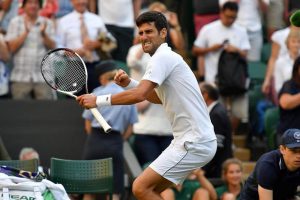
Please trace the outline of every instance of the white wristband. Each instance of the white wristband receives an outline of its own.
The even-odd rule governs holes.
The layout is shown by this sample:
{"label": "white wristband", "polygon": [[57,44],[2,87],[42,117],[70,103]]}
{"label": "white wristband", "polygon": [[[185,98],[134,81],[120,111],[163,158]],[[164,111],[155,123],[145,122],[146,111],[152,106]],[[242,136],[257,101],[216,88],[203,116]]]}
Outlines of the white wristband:
{"label": "white wristband", "polygon": [[139,82],[131,78],[129,79],[131,80],[130,83],[125,87],[123,88],[126,90],[131,89],[136,87],[139,83]]}
{"label": "white wristband", "polygon": [[107,94],[109,95],[105,95],[97,96],[96,101],[96,105],[99,107],[106,106],[110,106],[111,104],[111,94]]}

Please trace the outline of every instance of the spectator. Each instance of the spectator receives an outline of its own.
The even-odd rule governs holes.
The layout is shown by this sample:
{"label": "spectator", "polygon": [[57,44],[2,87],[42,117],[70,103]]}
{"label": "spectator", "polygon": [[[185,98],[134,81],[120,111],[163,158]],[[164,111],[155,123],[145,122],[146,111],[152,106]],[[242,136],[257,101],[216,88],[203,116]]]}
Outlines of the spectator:
{"label": "spectator", "polygon": [[[215,83],[216,81],[215,77],[217,76],[218,63],[222,49],[228,52],[234,52],[238,53],[243,57],[247,57],[247,51],[250,47],[247,34],[246,29],[234,23],[237,16],[238,10],[238,6],[236,2],[226,2],[221,9],[220,16],[220,20],[211,23],[204,26],[199,33],[194,43],[192,51],[194,55],[201,56],[205,56],[204,64],[205,74],[204,78],[206,82]],[[221,98],[222,102],[226,102],[226,106],[231,113],[233,131],[236,132],[240,121],[245,124],[248,123],[248,96],[246,92],[245,94],[234,96],[230,96],[228,103],[223,97]]]}
{"label": "spectator", "polygon": [[[40,159],[39,154],[34,148],[30,147],[25,147],[23,148],[22,148],[19,154],[19,160],[28,160],[37,159],[40,163]],[[38,172],[44,172],[44,170],[42,166],[40,164],[38,167]]]}
{"label": "spectator", "polygon": [[280,56],[278,58],[275,64],[274,75],[274,84],[276,93],[277,95],[282,86],[284,82],[290,79],[292,75],[292,73],[293,65],[296,59],[300,54],[300,31],[292,29],[289,33],[285,43],[287,47],[288,51],[287,53]]}
{"label": "spectator", "polygon": [[24,14],[15,17],[10,22],[6,36],[6,40],[10,51],[13,55],[13,67],[10,79],[12,83],[11,86],[11,90],[13,99],[31,99],[31,93],[33,93],[35,99],[53,99],[53,94],[49,86],[47,86],[41,75],[40,68],[40,63],[43,57],[49,49],[55,48],[54,33],[54,28],[53,24],[50,20],[38,15],[41,5],[39,0],[24,0],[22,6],[24,10]]}
{"label": "spectator", "polygon": [[7,67],[6,64],[9,60],[10,56],[8,48],[4,39],[4,37],[2,33],[0,33],[0,98],[4,98],[8,97],[9,87],[9,72]]}
{"label": "spectator", "polygon": [[[170,122],[168,120],[166,114],[161,105],[151,103],[148,101],[144,101],[136,104],[139,112],[139,122],[133,125],[133,130],[135,135],[133,144],[135,152],[141,166],[145,166],[156,159],[161,153],[171,142],[173,138],[172,133]],[[141,44],[136,44],[130,48],[127,57],[127,64],[130,69],[130,73],[132,78],[139,81],[145,73],[148,62],[149,62],[150,56],[148,53],[144,53]]]}
{"label": "spectator", "polygon": [[[112,127],[112,131],[106,134],[97,121],[93,116],[90,110],[84,110],[83,117],[85,120],[85,128],[88,135],[85,145],[83,158],[87,160],[107,158],[108,157],[112,157],[113,161],[113,170],[114,178],[113,183],[114,187],[114,200],[120,199],[120,194],[124,193],[124,171],[123,144],[123,140],[127,140],[130,136],[132,132],[133,123],[137,122],[137,113],[135,105],[121,105],[123,106],[105,107],[98,108],[106,121],[108,121]],[[117,93],[124,90],[113,82],[117,67],[115,62],[110,60],[107,60],[96,66],[96,74],[101,85],[92,92],[97,95],[111,93]],[[85,195],[85,199],[91,199],[92,195]]]}
{"label": "spectator", "polygon": [[206,177],[211,178],[217,178],[221,177],[221,166],[223,162],[227,159],[232,157],[232,130],[230,124],[230,120],[227,113],[226,108],[218,101],[219,97],[218,89],[211,84],[202,82],[200,85],[200,89],[202,93],[205,102],[208,107],[208,109],[213,126],[214,124],[214,129],[217,139],[217,151],[214,157],[207,165],[203,167]]}
{"label": "spectator", "polygon": [[140,12],[141,4],[142,0],[112,0],[108,1],[98,0],[90,0],[89,8],[91,12],[96,13],[102,18],[109,32],[116,38],[118,47],[112,53],[112,58],[119,61],[126,62],[126,58],[128,51],[128,49],[132,46],[133,42],[134,34],[134,28],[135,26],[134,21]]}
{"label": "spectator", "polygon": [[265,9],[267,8],[267,4],[263,2],[267,0],[219,0],[221,7],[225,2],[232,1],[237,2],[239,6],[239,9],[236,21],[237,24],[246,28],[251,48],[249,50],[247,54],[247,60],[250,61],[260,61],[261,59],[261,51],[263,43],[262,28],[260,13]]}
{"label": "spectator", "polygon": [[[211,200],[231,200],[242,199],[240,198],[240,194],[242,187],[242,165],[241,161],[235,158],[231,158],[226,160],[225,160],[222,165],[222,178],[224,182],[224,185],[218,187],[213,190],[208,190],[211,198]],[[195,192],[194,197],[194,199],[202,199],[202,196],[198,193],[199,189]]]}
{"label": "spectator", "polygon": [[293,66],[292,75],[291,79],[285,82],[282,87],[279,93],[279,101],[280,115],[280,119],[277,131],[277,135],[280,137],[286,130],[292,128],[296,128],[300,129],[300,123],[299,125],[300,115],[300,57],[298,57],[295,61]]}
{"label": "spectator", "polygon": [[272,45],[271,49],[271,53],[270,57],[268,61],[267,71],[266,72],[264,81],[262,87],[262,92],[266,95],[270,96],[272,101],[273,100],[275,104],[278,101],[274,98],[277,98],[275,94],[274,95],[273,79],[274,68],[276,61],[280,56],[285,54],[288,52],[286,44],[286,40],[289,33],[291,29],[295,29],[300,32],[300,29],[292,25],[290,25],[290,26],[284,29],[276,31],[272,34],[271,39],[271,45]]}
{"label": "spectator", "polygon": [[78,53],[83,59],[85,61],[88,73],[88,90],[91,91],[98,86],[100,85],[95,76],[95,66],[99,63],[100,59],[97,53],[96,54],[96,49],[101,48],[101,43],[98,39],[99,35],[103,33],[107,34],[107,30],[102,19],[98,16],[92,13],[87,10],[88,0],[71,0],[72,4],[75,10],[68,14],[63,17],[58,21],[57,32],[57,42],[59,47],[66,47],[71,49]]}
{"label": "spectator", "polygon": [[261,156],[257,162],[254,170],[245,183],[245,184],[241,193],[241,199],[246,200],[260,199],[267,200],[277,200],[300,199],[296,197],[297,188],[300,184],[300,129],[289,129],[285,131],[282,137],[282,142],[278,150],[274,150],[266,153]]}

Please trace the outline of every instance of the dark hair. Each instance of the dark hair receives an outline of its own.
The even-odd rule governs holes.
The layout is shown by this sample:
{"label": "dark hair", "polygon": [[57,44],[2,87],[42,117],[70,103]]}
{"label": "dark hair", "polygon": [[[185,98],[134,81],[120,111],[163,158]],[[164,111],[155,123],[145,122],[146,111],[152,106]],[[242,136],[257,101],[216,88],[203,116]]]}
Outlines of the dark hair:
{"label": "dark hair", "polygon": [[138,16],[138,18],[136,20],[136,24],[138,27],[145,23],[155,22],[154,23],[154,24],[157,30],[160,31],[164,28],[169,29],[167,20],[165,16],[161,13],[156,11],[147,11],[149,12],[145,12]]}
{"label": "dark hair", "polygon": [[229,2],[224,3],[221,9],[222,11],[229,10],[238,12],[238,6],[237,2],[227,1]]}
{"label": "dark hair", "polygon": [[[22,5],[22,7],[23,9],[26,4],[28,0],[23,0]],[[41,9],[42,7],[42,0],[38,0],[38,2]]]}
{"label": "dark hair", "polygon": [[209,98],[215,101],[216,100],[218,100],[219,96],[219,94],[218,89],[209,83],[204,83],[200,84],[200,86],[202,93],[205,92],[207,93]]}
{"label": "dark hair", "polygon": [[299,73],[300,63],[300,56],[298,56],[295,61],[293,66],[292,75],[292,79],[298,84],[300,84],[300,77]]}

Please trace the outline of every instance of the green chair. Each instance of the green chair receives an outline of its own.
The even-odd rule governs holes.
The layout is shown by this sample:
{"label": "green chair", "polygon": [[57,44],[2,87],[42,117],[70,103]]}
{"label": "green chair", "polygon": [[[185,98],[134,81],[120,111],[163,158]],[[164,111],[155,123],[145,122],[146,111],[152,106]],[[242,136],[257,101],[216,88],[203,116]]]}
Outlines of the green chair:
{"label": "green chair", "polygon": [[51,158],[50,177],[51,181],[55,183],[59,183],[63,185],[67,193],[72,194],[109,194],[111,200],[112,199],[113,189],[113,169],[112,158],[101,159],[93,160],[70,160],[54,158]]}
{"label": "green chair", "polygon": [[264,43],[262,48],[261,55],[261,61],[267,64],[271,54],[271,43],[269,42],[265,43]]}
{"label": "green chair", "polygon": [[257,62],[250,62],[249,60],[248,65],[248,69],[249,75],[251,82],[250,88],[251,86],[252,85],[261,85],[263,82],[265,77],[267,65],[264,63],[259,61]]}
{"label": "green chair", "polygon": [[267,141],[269,149],[275,149],[276,147],[275,143],[276,139],[276,132],[277,126],[279,122],[279,109],[278,107],[274,107],[266,110],[264,117],[265,133],[266,131]]}
{"label": "green chair", "polygon": [[116,63],[119,68],[120,69],[124,70],[127,74],[129,74],[129,70],[130,71],[126,63],[118,60],[115,60]]}
{"label": "green chair", "polygon": [[16,168],[22,170],[33,172],[37,172],[38,171],[39,161],[38,159],[33,159],[31,160],[0,160],[0,166],[6,166]]}

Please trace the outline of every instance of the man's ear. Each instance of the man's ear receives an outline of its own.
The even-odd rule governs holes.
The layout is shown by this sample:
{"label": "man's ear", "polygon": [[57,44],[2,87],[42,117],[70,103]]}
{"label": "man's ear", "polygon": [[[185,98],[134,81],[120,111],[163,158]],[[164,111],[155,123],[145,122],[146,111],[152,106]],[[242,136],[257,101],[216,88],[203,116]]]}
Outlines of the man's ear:
{"label": "man's ear", "polygon": [[286,147],[282,145],[281,146],[280,144],[279,149],[281,153],[281,154],[285,154],[285,151]]}
{"label": "man's ear", "polygon": [[167,35],[167,30],[168,29],[164,28],[162,30],[161,28],[160,35],[161,37],[165,39],[166,39]]}

